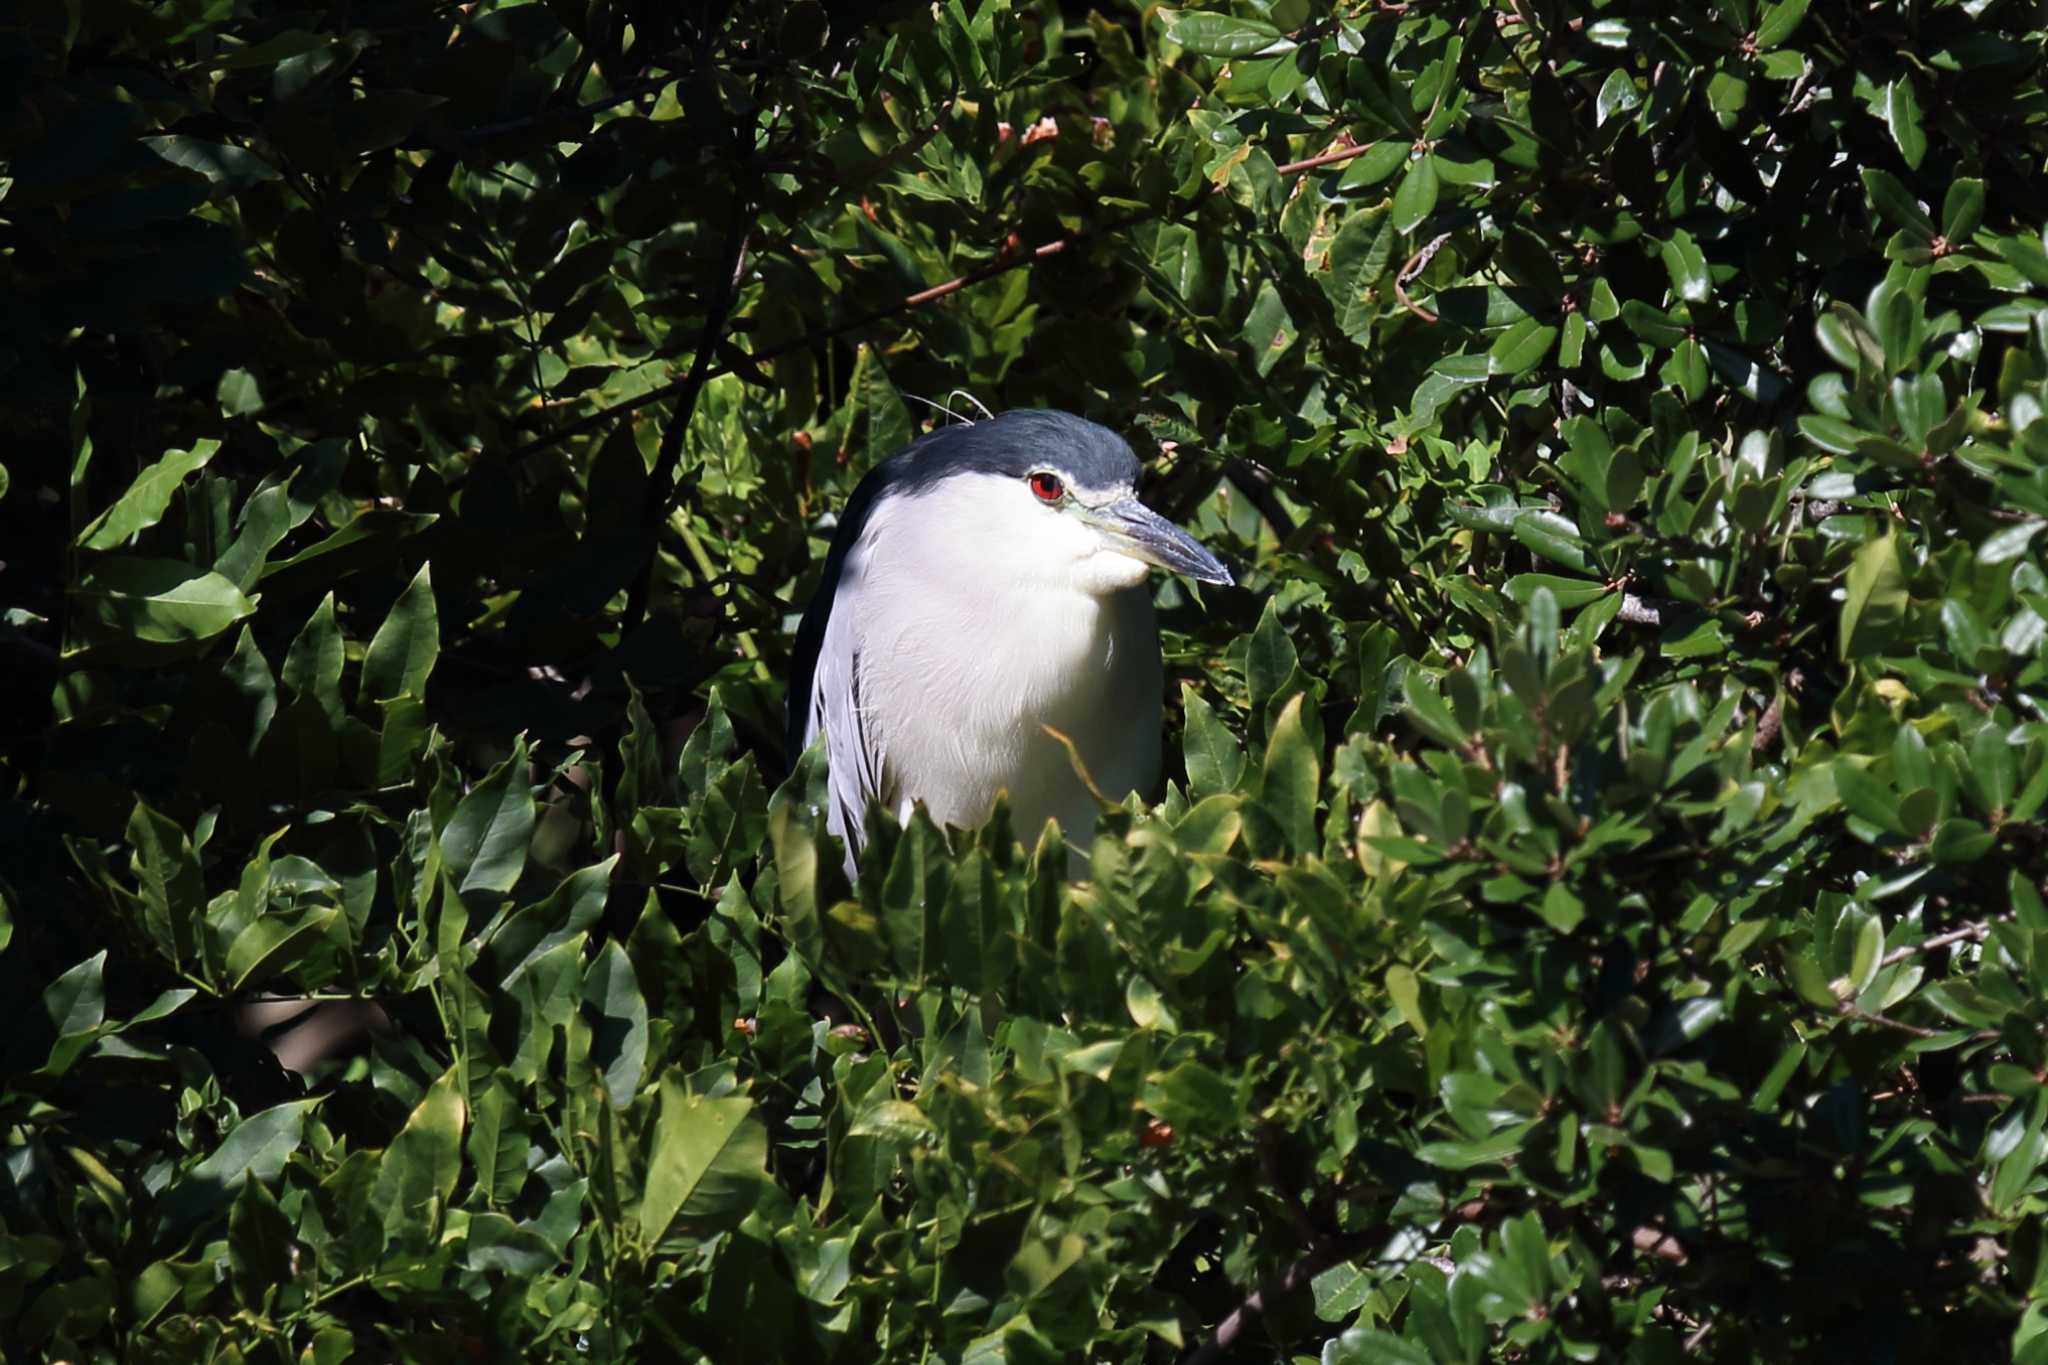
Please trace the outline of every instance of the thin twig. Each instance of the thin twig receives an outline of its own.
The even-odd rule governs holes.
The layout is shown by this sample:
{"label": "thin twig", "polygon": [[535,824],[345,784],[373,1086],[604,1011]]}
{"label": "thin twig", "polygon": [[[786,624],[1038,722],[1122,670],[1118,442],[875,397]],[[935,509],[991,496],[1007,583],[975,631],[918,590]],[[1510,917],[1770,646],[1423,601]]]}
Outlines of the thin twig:
{"label": "thin twig", "polygon": [[[753,368],[918,308],[1019,268],[1029,266],[1092,238],[1117,233],[1160,216],[1163,210],[1148,209],[1061,237],[1025,252],[1005,257],[973,271],[847,320],[816,328],[786,342],[747,354],[743,360],[714,368],[704,378],[705,382],[745,369]],[[514,462],[606,425],[614,419],[685,392],[691,381],[686,378],[665,384],[599,410],[513,449],[506,458]],[[1372,145],[1367,143],[1276,167],[1278,174],[1292,175],[1360,155]],[[1418,254],[1423,264],[1449,238],[1446,233]],[[1436,317],[1410,303],[1410,308],[1434,322]]]}
{"label": "thin twig", "polygon": [[1931,951],[1961,941],[1983,941],[1988,935],[1992,921],[1978,921],[1931,937],[1919,943],[1902,947],[1891,952],[1881,959],[1880,967],[1890,966],[1922,953]]}
{"label": "thin twig", "polygon": [[1426,322],[1433,324],[1440,320],[1437,314],[1413,301],[1406,292],[1405,285],[1425,268],[1448,239],[1451,234],[1443,233],[1434,238],[1415,253],[1395,276],[1394,287],[1397,298],[1407,310]]}
{"label": "thin twig", "polygon": [[1228,461],[1224,469],[1224,477],[1244,494],[1271,526],[1277,540],[1284,543],[1295,529],[1293,520],[1277,497],[1274,486],[1275,480],[1270,471],[1250,460],[1239,458]]}
{"label": "thin twig", "polygon": [[1377,142],[1336,149],[1304,160],[1284,164],[1275,168],[1277,175],[1291,175],[1354,158],[1371,149]]}
{"label": "thin twig", "polygon": [[1930,1029],[1896,1020],[1869,1010],[1844,1004],[1840,1010],[1841,1014],[1861,1021],[1888,1028],[1924,1039],[1945,1037],[1954,1030]]}
{"label": "thin twig", "polygon": [[712,376],[712,356],[716,353],[736,299],[751,229],[754,169],[749,159],[734,186],[721,266],[689,371],[678,389],[678,400],[664,429],[655,466],[651,473],[644,509],[644,561],[632,584],[621,623],[622,636],[643,620],[650,592],[658,532],[670,513],[684,436],[702,390]]}
{"label": "thin twig", "polygon": [[[1146,211],[1045,243],[1027,253],[1012,256],[848,320],[813,330],[791,340],[747,355],[739,364],[717,366],[704,376],[704,381],[728,375],[743,367],[756,367],[945,297],[973,285],[1041,260],[1097,235],[1119,231],[1156,216],[1156,211]],[[613,418],[678,395],[689,387],[689,378],[666,384],[598,411],[514,449],[507,458],[516,461],[608,423]],[[698,354],[707,356],[711,348],[703,347]]]}

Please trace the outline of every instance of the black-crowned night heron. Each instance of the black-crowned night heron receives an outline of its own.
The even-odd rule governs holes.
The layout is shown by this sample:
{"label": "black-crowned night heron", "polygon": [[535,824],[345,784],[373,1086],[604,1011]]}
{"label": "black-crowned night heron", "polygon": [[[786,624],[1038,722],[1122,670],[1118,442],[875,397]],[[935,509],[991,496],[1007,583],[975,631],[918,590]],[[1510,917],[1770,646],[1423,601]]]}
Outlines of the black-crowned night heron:
{"label": "black-crowned night heron", "polygon": [[1094,785],[1111,798],[1150,791],[1160,774],[1162,661],[1147,573],[1150,566],[1227,586],[1232,576],[1209,551],[1135,497],[1140,464],[1123,438],[1097,424],[1057,410],[1015,410],[989,420],[939,428],[878,465],[860,482],[842,514],[821,581],[798,631],[787,707],[792,754],[825,735],[830,791],[829,828],[845,840],[852,868],[870,799],[904,815],[916,801],[940,824],[970,827],[986,819],[999,792],[1008,791],[1016,829],[1029,844],[1053,817],[1070,839],[1086,844],[1098,806],[1066,749],[1047,729],[1067,737]]}

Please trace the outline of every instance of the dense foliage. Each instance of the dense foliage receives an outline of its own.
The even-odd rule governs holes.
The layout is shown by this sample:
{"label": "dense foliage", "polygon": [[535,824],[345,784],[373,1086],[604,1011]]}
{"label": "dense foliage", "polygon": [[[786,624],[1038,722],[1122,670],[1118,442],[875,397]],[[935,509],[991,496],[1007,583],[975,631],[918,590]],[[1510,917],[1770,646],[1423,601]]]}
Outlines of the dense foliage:
{"label": "dense foliage", "polygon": [[[1217,2],[1181,11],[1031,0],[256,4],[240,0],[18,0],[0,20],[0,673],[0,979],[14,1005],[0,1098],[0,1354],[11,1360],[1272,1361],[2048,1359],[2048,904],[2048,572],[2048,117],[2040,7],[2011,0]],[[1149,496],[1234,561],[1237,590],[1158,586],[1175,692],[1164,800],[1107,813],[1074,883],[1058,836],[880,824],[856,887],[818,826],[819,760],[780,752],[780,674],[836,508],[867,464],[973,401],[1079,410],[1130,433],[1157,476]],[[248,1004],[279,994],[376,1001],[388,1026],[297,1075],[243,1029]]]}

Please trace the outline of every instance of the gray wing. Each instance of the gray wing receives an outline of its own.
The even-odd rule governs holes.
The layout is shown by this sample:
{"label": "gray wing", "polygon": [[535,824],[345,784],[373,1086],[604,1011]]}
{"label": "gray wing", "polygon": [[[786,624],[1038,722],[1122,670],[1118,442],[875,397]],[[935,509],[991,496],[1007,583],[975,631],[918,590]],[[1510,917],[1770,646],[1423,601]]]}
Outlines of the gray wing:
{"label": "gray wing", "polygon": [[[849,877],[854,873],[863,832],[864,813],[870,800],[883,797],[884,751],[869,714],[862,704],[862,660],[853,613],[845,603],[837,603],[828,616],[815,665],[804,743],[811,743],[821,730],[826,738],[830,808],[827,813],[828,828],[845,842]],[[841,584],[858,577],[858,565],[848,562]]]}

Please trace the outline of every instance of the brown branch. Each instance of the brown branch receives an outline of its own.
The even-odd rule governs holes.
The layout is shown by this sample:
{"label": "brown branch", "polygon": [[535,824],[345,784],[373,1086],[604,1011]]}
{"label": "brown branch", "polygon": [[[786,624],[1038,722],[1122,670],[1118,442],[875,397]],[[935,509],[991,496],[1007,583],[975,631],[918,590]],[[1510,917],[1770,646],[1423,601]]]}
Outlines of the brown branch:
{"label": "brown branch", "polygon": [[1891,952],[1881,959],[1880,967],[1895,965],[1921,953],[1927,952],[1965,940],[1981,942],[1987,937],[1992,921],[1978,921],[1931,937],[1917,944],[1902,947]]}
{"label": "brown branch", "polygon": [[1930,1029],[1896,1020],[1875,1012],[1846,1004],[1841,1007],[1839,1012],[1848,1017],[1901,1032],[1924,1039],[1941,1038],[1954,1031]]}
{"label": "brown branch", "polygon": [[[700,383],[731,374],[747,365],[757,366],[905,313],[1021,267],[1029,266],[1091,238],[1119,232],[1159,216],[1164,210],[1148,209],[1047,242],[1029,251],[1010,256],[851,319],[816,328],[786,342],[749,354],[745,363],[713,368]],[[687,392],[692,380],[685,377],[596,411],[513,449],[506,458],[515,462],[601,427],[616,418]],[[1342,161],[1363,153],[1374,144],[1342,149],[1275,168],[1279,174],[1290,175]],[[1417,254],[1422,264],[1447,240],[1448,233]],[[1414,306],[1403,294],[1403,302],[1432,322],[1436,316]],[[886,160],[921,143],[920,138],[880,159]],[[700,356],[714,348],[699,346]]]}
{"label": "brown branch", "polygon": [[[1031,265],[1091,237],[1121,230],[1157,216],[1150,210],[1050,241],[1026,253],[1011,256],[848,320],[818,328],[786,342],[748,354],[746,364],[757,366],[914,309],[1020,267]],[[687,391],[690,379],[674,381],[600,410],[513,450],[507,458],[516,461],[605,424],[614,418]],[[714,367],[704,378],[704,382],[736,372],[737,364]],[[699,354],[708,356],[711,348],[700,345]]]}
{"label": "brown branch", "polygon": [[1277,175],[1292,175],[1352,159],[1371,149],[1377,142],[1336,149],[1304,160],[1284,164],[1275,168]]}
{"label": "brown branch", "polygon": [[1271,526],[1278,541],[1284,543],[1295,529],[1293,520],[1276,496],[1272,473],[1254,462],[1241,458],[1229,460],[1224,469],[1224,477],[1244,494]]}
{"label": "brown branch", "polygon": [[1425,268],[1448,239],[1450,234],[1446,233],[1437,236],[1411,256],[1394,278],[1394,288],[1397,298],[1407,310],[1426,322],[1433,324],[1439,321],[1438,315],[1414,302],[1407,293],[1405,285]]}
{"label": "brown branch", "polygon": [[1313,1246],[1278,1277],[1252,1292],[1221,1321],[1205,1342],[1183,1359],[1183,1365],[1213,1365],[1225,1355],[1266,1310],[1268,1301],[1293,1293],[1316,1274],[1358,1252],[1373,1234],[1365,1233],[1324,1241]]}
{"label": "brown branch", "polygon": [[1638,1250],[1680,1265],[1687,1263],[1687,1253],[1676,1237],[1666,1230],[1650,1225],[1636,1227],[1631,1235],[1631,1243]]}

